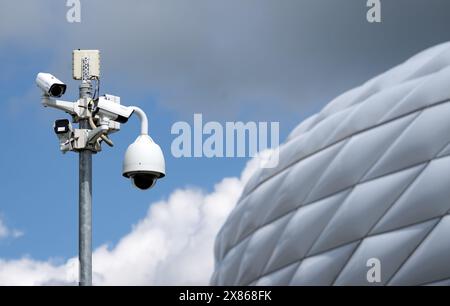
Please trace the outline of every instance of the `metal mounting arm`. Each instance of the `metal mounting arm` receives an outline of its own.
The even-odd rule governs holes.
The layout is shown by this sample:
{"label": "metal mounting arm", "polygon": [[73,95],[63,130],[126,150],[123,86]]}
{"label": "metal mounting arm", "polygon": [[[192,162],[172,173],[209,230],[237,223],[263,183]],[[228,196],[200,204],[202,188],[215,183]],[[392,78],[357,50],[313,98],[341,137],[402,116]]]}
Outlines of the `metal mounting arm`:
{"label": "metal mounting arm", "polygon": [[138,107],[132,106],[130,106],[130,109],[133,109],[134,113],[138,116],[141,122],[141,135],[148,135],[148,120],[147,116],[143,110]]}
{"label": "metal mounting arm", "polygon": [[101,125],[93,130],[89,130],[87,136],[87,143],[92,146],[94,146],[95,145],[97,141],[101,136],[106,134],[109,128],[108,125]]}
{"label": "metal mounting arm", "polygon": [[71,102],[53,99],[49,97],[50,96],[44,94],[42,97],[41,101],[43,106],[45,107],[49,107],[61,110],[73,116],[78,115],[78,103],[76,102]]}

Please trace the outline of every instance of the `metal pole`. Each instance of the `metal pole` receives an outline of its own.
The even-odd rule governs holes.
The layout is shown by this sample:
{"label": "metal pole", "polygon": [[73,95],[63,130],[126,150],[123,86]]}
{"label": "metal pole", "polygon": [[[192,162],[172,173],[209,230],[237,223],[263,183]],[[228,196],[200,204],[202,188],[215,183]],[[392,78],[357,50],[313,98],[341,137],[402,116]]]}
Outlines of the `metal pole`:
{"label": "metal pole", "polygon": [[[89,150],[83,150],[79,152],[79,265],[79,286],[92,286],[92,152]],[[85,107],[87,107],[87,103],[92,96],[92,85],[90,81],[84,81],[80,86],[80,98],[85,100]],[[87,118],[82,118],[79,123],[80,129],[90,129],[89,123]]]}

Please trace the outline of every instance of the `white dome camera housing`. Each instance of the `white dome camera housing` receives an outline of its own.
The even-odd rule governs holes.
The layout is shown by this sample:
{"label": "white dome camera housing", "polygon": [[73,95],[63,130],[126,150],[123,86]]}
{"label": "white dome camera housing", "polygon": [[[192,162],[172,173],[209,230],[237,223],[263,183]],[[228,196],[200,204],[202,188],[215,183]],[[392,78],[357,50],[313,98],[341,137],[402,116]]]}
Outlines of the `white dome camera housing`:
{"label": "white dome camera housing", "polygon": [[159,145],[155,143],[149,135],[143,134],[138,137],[135,142],[130,145],[126,151],[123,166],[123,177],[130,178],[134,186],[142,190],[146,190],[152,188],[155,184],[157,180],[165,176],[165,160],[161,149]]}

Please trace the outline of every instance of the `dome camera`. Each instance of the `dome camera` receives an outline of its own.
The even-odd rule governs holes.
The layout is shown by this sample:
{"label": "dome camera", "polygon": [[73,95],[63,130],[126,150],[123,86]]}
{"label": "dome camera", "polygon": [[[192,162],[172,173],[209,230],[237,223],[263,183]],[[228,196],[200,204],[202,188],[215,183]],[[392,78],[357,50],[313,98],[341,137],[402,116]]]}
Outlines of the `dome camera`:
{"label": "dome camera", "polygon": [[134,143],[131,144],[126,151],[123,166],[123,176],[127,178],[131,179],[133,185],[141,190],[147,190],[153,187],[157,180],[165,176],[165,160],[161,149],[159,145],[155,143],[149,135],[144,134],[139,136]]}

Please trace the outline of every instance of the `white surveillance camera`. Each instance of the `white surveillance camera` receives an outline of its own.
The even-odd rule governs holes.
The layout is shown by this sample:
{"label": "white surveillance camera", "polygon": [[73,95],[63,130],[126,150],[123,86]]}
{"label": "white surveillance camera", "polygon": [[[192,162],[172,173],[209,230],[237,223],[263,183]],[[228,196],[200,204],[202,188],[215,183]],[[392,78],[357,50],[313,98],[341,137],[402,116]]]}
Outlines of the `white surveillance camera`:
{"label": "white surveillance camera", "polygon": [[36,82],[38,86],[44,93],[44,94],[54,98],[59,98],[63,96],[66,90],[67,86],[61,81],[54,76],[48,73],[39,73],[36,78]]}
{"label": "white surveillance camera", "polygon": [[97,103],[97,114],[100,116],[106,117],[114,121],[121,123],[126,123],[134,111],[132,108],[124,106],[120,104],[120,97],[109,95],[105,95],[100,97]]}
{"label": "white surveillance camera", "polygon": [[165,176],[165,160],[161,148],[148,135],[144,134],[139,136],[134,143],[129,146],[126,152],[123,167],[123,176],[131,179],[133,185],[139,189],[144,190],[152,188],[155,184],[157,180]]}

